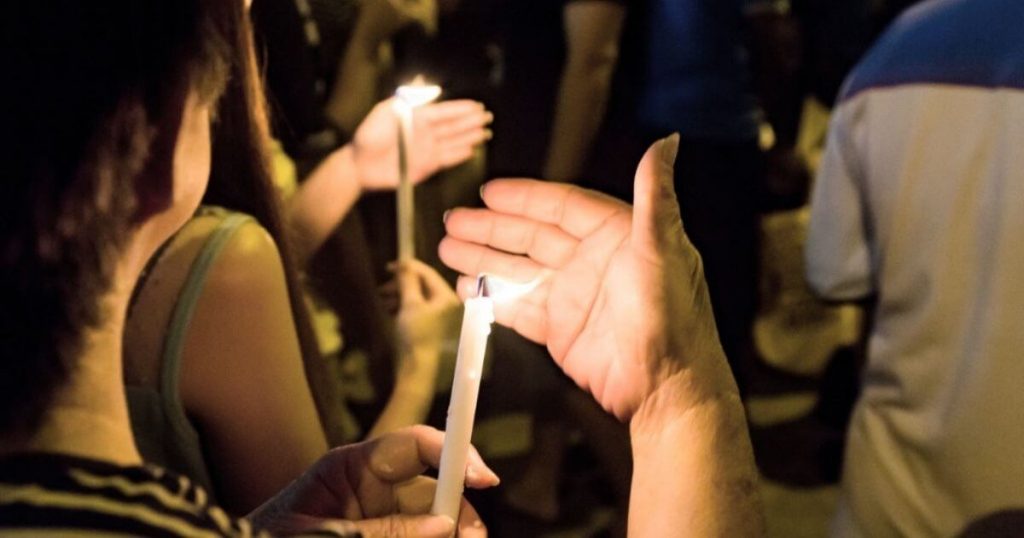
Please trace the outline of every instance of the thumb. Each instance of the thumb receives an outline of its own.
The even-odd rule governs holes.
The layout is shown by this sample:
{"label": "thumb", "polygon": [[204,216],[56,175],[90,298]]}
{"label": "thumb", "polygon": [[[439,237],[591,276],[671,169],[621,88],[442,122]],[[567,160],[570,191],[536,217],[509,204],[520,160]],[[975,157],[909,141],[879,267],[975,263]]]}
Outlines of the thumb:
{"label": "thumb", "polygon": [[449,538],[455,533],[455,522],[447,516],[421,515],[416,516],[406,515],[392,515],[380,518],[358,521],[354,523],[364,538]]}
{"label": "thumb", "polygon": [[634,203],[632,240],[635,245],[653,254],[660,252],[682,232],[682,221],[674,187],[674,167],[679,145],[679,134],[676,133],[653,144],[642,157],[636,173],[634,188]]}

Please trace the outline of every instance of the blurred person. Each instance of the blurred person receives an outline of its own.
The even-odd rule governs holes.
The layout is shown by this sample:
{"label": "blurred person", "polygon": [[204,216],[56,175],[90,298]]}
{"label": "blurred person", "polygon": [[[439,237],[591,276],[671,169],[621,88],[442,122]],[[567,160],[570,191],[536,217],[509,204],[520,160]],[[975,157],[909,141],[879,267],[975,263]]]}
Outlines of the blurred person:
{"label": "blurred person", "polygon": [[[10,196],[4,198],[6,219],[0,230],[3,257],[0,329],[6,343],[0,368],[0,534],[68,536],[251,536],[266,528],[340,536],[379,536],[397,530],[416,535],[446,537],[455,530],[452,521],[423,515],[432,495],[432,480],[418,476],[428,464],[436,465],[443,435],[427,428],[411,429],[376,441],[332,451],[248,520],[234,520],[185,478],[144,463],[133,441],[122,381],[122,334],[131,291],[148,258],[195,210],[206,186],[211,164],[210,124],[221,92],[232,72],[232,46],[245,41],[246,23],[241,1],[168,2],[83,4],[78,2],[18,4],[0,21],[4,64],[17,76],[0,91],[9,129],[4,132]],[[496,484],[496,478],[473,452],[467,483],[477,487]],[[460,536],[486,534],[468,503],[463,508]]]}
{"label": "blurred person", "polygon": [[[244,83],[259,84],[249,41],[235,43],[230,82],[216,123],[211,182],[203,201],[221,206],[204,206],[148,263],[131,302],[125,337],[125,375],[136,438],[144,458],[190,477],[236,514],[250,511],[296,477],[328,449],[326,437],[335,443],[344,438],[343,403],[314,341],[291,255],[305,251],[289,249],[263,149],[268,144],[259,87],[244,87]],[[427,266],[415,264],[402,268],[404,307],[398,314],[399,359],[395,388],[370,434],[374,436],[423,421],[432,402],[443,340],[454,331],[451,319],[459,306],[453,294]],[[397,181],[387,171],[394,158],[396,133],[387,102],[365,121],[353,144],[336,151],[299,193],[304,210],[295,236],[305,248],[325,231],[314,226],[336,223],[365,186],[384,187]],[[431,106],[424,115],[413,160],[415,177],[423,178],[450,149],[434,144],[447,138],[434,136],[448,125],[443,114],[452,103]],[[253,452],[252,445],[268,448]]]}
{"label": "blurred person", "polygon": [[[370,430],[387,403],[396,381],[393,367],[399,359],[394,343],[392,322],[375,294],[378,283],[391,277],[384,267],[397,254],[387,246],[394,245],[393,195],[368,193],[347,181],[335,181],[340,169],[349,166],[350,156],[337,148],[357,135],[357,127],[367,117],[377,118],[376,126],[393,114],[389,106],[377,105],[391,69],[386,55],[376,55],[377,48],[389,48],[392,35],[409,27],[432,2],[393,2],[386,0],[362,2],[309,2],[305,0],[257,0],[252,8],[266,71],[274,137],[280,138],[284,151],[275,152],[275,181],[288,200],[286,206],[291,227],[298,232],[295,243],[300,267],[308,269],[307,296],[312,309],[316,340],[332,377],[340,380],[347,408],[353,412],[346,419],[346,440],[355,440]],[[424,146],[414,162],[424,179],[455,167],[462,172],[470,168],[475,146],[487,137],[490,113],[473,101],[461,100],[420,108],[414,138]],[[433,247],[443,234],[440,226],[441,200],[434,199],[439,186],[437,180],[417,187],[417,255],[429,263],[433,262]],[[397,172],[397,154],[376,155],[384,182],[394,183]],[[395,129],[359,130],[358,136],[365,137],[397,137]],[[383,199],[384,208],[372,205]]]}
{"label": "blurred person", "polygon": [[[0,231],[3,256],[2,330],[9,342],[3,354],[0,399],[0,527],[6,533],[69,535],[184,535],[243,536],[264,530],[341,535],[449,536],[456,522],[426,515],[434,483],[419,474],[439,460],[443,434],[428,428],[412,428],[374,441],[335,450],[245,520],[232,520],[186,479],[143,463],[132,440],[122,381],[121,335],[131,290],[145,262],[197,207],[210,169],[210,112],[228,73],[230,32],[245,30],[241,3],[176,1],[172,4],[18,4],[3,22],[3,57],[17,77],[2,89],[12,196],[3,199],[8,217]],[[564,362],[582,384],[593,387],[604,405],[633,426],[635,446],[649,466],[637,478],[637,534],[650,534],[686,526],[699,534],[755,535],[760,529],[752,466],[736,391],[715,338],[696,253],[687,244],[671,200],[671,144],[662,144],[662,162],[653,151],[641,166],[635,231],[629,207],[585,193],[564,203],[567,231],[631,238],[632,248],[608,251],[607,242],[585,241],[571,253],[581,263],[568,263],[550,287],[553,311],[569,315],[566,325],[521,325],[520,329],[551,346],[562,359],[584,351],[592,363]],[[489,203],[514,202],[529,193],[530,184],[492,184],[484,194]],[[580,323],[601,323],[631,304],[640,312],[616,331],[572,330]],[[472,488],[493,485],[498,480],[472,450],[465,480]],[[481,536],[486,533],[469,504],[462,504],[459,536]],[[658,473],[667,466],[693,472],[694,479],[666,483]],[[568,288],[585,301],[565,304],[564,283],[584,275],[589,285]],[[536,244],[544,251],[567,253],[557,235]],[[590,337],[598,334],[623,343],[617,356]],[[687,339],[667,331],[668,319],[685,320]],[[664,265],[693,276],[688,281],[664,280]],[[610,371],[621,372],[619,389],[596,383]],[[602,284],[616,290],[609,302],[593,302]],[[464,261],[458,245],[448,244],[449,253]],[[92,60],[88,71],[79,70],[86,57]],[[592,255],[610,262],[592,266]],[[510,231],[532,223],[524,217]],[[590,316],[583,305],[598,306]],[[70,84],[80,91],[65,95]]]}
{"label": "blurred person", "polygon": [[835,536],[952,536],[1003,512],[1024,508],[1024,469],[1019,464],[1021,432],[1019,381],[1024,375],[1018,356],[1024,337],[1017,324],[1024,305],[1024,253],[1016,232],[1024,227],[1024,185],[1019,176],[1023,164],[1015,145],[1024,134],[1020,117],[1024,110],[1024,5],[1008,0],[931,0],[912,8],[896,21],[848,78],[833,117],[825,156],[814,192],[807,250],[807,279],[825,299],[868,303],[873,315],[861,396],[855,408],[848,436],[839,511],[832,530]]}
{"label": "blurred person", "polygon": [[491,6],[489,19],[494,26],[497,43],[501,49],[501,82],[494,106],[498,120],[495,124],[495,137],[490,170],[497,175],[536,175],[555,180],[579,180],[592,143],[602,123],[610,94],[612,77],[618,60],[619,40],[626,14],[626,2],[612,0],[571,0],[565,1],[496,2]]}
{"label": "blurred person", "polygon": [[[601,150],[590,163],[595,180],[587,184],[622,199],[631,200],[632,193],[618,171],[651,140],[674,131],[682,135],[676,190],[690,236],[704,259],[714,310],[723,343],[742,390],[751,372],[751,327],[757,305],[758,217],[768,185],[798,183],[807,174],[794,151],[800,99],[797,74],[800,56],[798,32],[786,2],[683,0],[651,0],[631,5],[620,75],[616,82],[619,99],[612,104],[612,129],[606,130],[598,144]],[[773,135],[765,138],[767,150],[762,149],[762,124],[770,125]]]}
{"label": "blurred person", "polygon": [[[176,0],[173,4],[18,4],[3,21],[3,57],[17,77],[0,91],[9,128],[4,134],[13,196],[2,199],[8,218],[0,229],[3,258],[2,331],[6,338],[0,377],[0,528],[4,534],[190,536],[246,536],[264,530],[329,534],[448,536],[456,530],[454,521],[425,515],[434,483],[419,474],[439,461],[442,433],[419,427],[331,452],[246,520],[232,520],[186,479],[143,463],[132,440],[122,381],[121,335],[132,288],[147,259],[197,208],[210,167],[209,115],[228,73],[230,32],[245,29],[241,4]],[[760,526],[741,408],[715,337],[696,257],[671,206],[670,157],[659,164],[653,151],[641,169],[635,232],[628,207],[588,195],[567,201],[566,229],[585,235],[594,230],[633,239],[634,248],[610,253],[603,242],[588,241],[574,253],[591,272],[590,256],[608,257],[611,274],[585,272],[592,285],[570,290],[584,293],[572,309],[553,286],[554,311],[571,315],[565,326],[520,326],[536,339],[549,340],[559,356],[585,351],[593,363],[565,362],[584,386],[624,366],[620,390],[595,389],[603,404],[633,425],[635,446],[649,466],[637,478],[637,534],[655,534],[685,525],[695,533],[755,535]],[[594,345],[595,330],[569,331],[580,322],[602,323],[606,316],[632,304],[640,314],[619,328],[620,355]],[[472,487],[492,486],[497,480],[473,451],[465,480]],[[529,184],[494,184],[484,193],[490,204],[517,200]],[[459,536],[481,536],[486,533],[469,504],[462,504]],[[667,483],[658,475],[665,466],[692,471],[695,479]],[[669,318],[686,320],[688,338],[680,339],[666,330]],[[693,275],[693,280],[664,282],[662,265]],[[593,303],[602,281],[617,291],[610,302]],[[590,304],[599,307],[592,317],[578,306]],[[567,245],[540,241],[544,250]],[[567,270],[556,283],[578,276]],[[608,209],[623,216],[607,220]],[[91,70],[79,70],[88,57]]]}

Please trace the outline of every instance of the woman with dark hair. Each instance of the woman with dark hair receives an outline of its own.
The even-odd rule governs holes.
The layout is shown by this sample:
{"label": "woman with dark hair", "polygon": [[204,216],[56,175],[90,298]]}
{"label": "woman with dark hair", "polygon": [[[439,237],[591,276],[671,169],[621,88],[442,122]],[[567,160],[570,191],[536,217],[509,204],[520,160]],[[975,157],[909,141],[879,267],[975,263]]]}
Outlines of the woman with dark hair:
{"label": "woman with dark hair", "polygon": [[[226,93],[215,123],[210,183],[200,211],[152,258],[138,285],[129,312],[125,337],[125,377],[136,439],[144,458],[191,477],[234,513],[247,513],[295,478],[332,445],[355,438],[344,422],[344,402],[314,339],[270,167],[266,114],[249,31],[237,34]],[[422,422],[432,402],[447,314],[459,306],[453,291],[426,266],[414,263],[402,271],[415,281],[406,291],[423,299],[404,301],[406,308],[399,316],[400,358],[395,389],[373,434]],[[396,181],[396,122],[386,102],[364,121],[353,142],[330,155],[297,195],[307,213],[293,218],[302,247],[317,242],[317,226],[338,222],[365,187],[387,187]],[[418,180],[429,176],[440,166],[439,159],[454,153],[471,155],[474,144],[484,139],[486,114],[478,104],[465,101],[433,105],[419,113],[412,168]]]}
{"label": "woman with dark hair", "polygon": [[[392,515],[399,512],[424,513],[432,495],[429,478],[418,477],[428,463],[436,465],[442,434],[427,428],[411,429],[379,440],[332,451],[248,521],[231,519],[188,479],[144,463],[133,439],[122,381],[122,344],[125,318],[135,282],[152,254],[193,214],[206,188],[211,162],[210,129],[220,95],[234,71],[232,48],[248,39],[245,14],[238,0],[112,0],[105,2],[33,2],[12,4],[0,21],[0,61],[11,78],[0,86],[0,108],[6,120],[1,140],[6,164],[0,229],[0,333],[4,344],[0,356],[0,536],[250,536],[263,527],[294,532],[319,530],[318,535],[349,535],[355,526],[366,535],[381,535],[386,528],[439,537],[453,533],[452,522],[437,517]],[[474,454],[470,484],[480,486],[497,482]],[[467,504],[461,533],[481,535],[483,527]],[[240,397],[230,389],[219,396],[225,399]],[[268,446],[248,445],[247,451],[267,450]],[[332,516],[362,521],[346,524]],[[253,84],[246,76],[231,81]]]}

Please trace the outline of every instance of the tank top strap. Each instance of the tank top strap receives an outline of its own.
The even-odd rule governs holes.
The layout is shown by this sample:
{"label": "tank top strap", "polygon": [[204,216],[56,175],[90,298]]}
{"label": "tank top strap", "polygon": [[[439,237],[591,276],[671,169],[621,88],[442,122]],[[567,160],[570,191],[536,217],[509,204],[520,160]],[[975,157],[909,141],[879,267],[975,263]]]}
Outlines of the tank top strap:
{"label": "tank top strap", "polygon": [[176,420],[186,420],[179,392],[180,368],[186,334],[209,273],[210,269],[224,247],[242,225],[254,220],[251,216],[239,213],[217,211],[204,214],[224,215],[224,217],[211,233],[194,261],[176,302],[169,324],[162,351],[160,391],[164,396],[164,401],[173,408],[168,415]]}

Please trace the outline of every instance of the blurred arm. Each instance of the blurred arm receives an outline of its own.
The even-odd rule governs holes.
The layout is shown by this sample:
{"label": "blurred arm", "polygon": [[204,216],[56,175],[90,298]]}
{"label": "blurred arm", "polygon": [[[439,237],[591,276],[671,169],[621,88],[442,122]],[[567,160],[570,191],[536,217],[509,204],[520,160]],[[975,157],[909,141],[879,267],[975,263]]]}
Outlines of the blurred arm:
{"label": "blurred arm", "polygon": [[593,140],[603,121],[609,98],[611,82],[618,59],[619,42],[626,10],[621,4],[605,1],[580,1],[568,3],[564,9],[564,22],[567,45],[567,54],[559,89],[554,120],[544,173],[544,177],[551,180],[570,181],[579,179]]}
{"label": "blurred arm", "polygon": [[310,175],[291,198],[286,203],[286,216],[293,232],[292,237],[298,265],[302,268],[323,244],[360,197],[362,189],[357,177],[357,170],[353,157],[353,149],[349,144],[330,154]]}

